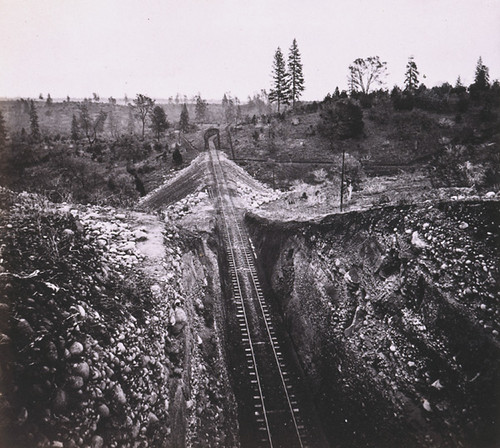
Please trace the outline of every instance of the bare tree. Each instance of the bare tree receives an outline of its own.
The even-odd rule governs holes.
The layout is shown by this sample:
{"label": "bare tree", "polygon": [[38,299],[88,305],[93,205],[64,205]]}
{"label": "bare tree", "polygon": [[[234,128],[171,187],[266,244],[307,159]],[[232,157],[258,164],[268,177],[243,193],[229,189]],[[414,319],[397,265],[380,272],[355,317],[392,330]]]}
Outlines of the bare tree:
{"label": "bare tree", "polygon": [[144,140],[145,124],[148,116],[152,110],[155,104],[155,100],[154,100],[147,96],[142,94],[137,94],[135,99],[133,100],[134,104],[132,106],[135,111],[136,118],[139,118],[142,124],[142,137]]}
{"label": "bare tree", "polygon": [[387,73],[387,63],[380,61],[379,56],[373,56],[365,59],[359,58],[354,61],[349,67],[350,74],[349,79],[349,84],[351,93],[356,91],[361,93],[368,94],[374,85],[383,85],[385,77]]}
{"label": "bare tree", "polygon": [[106,112],[100,110],[96,117],[92,117],[89,111],[88,102],[84,102],[79,105],[80,118],[80,127],[84,133],[91,147],[96,141],[99,133],[104,130],[104,124],[106,120],[107,116]]}
{"label": "bare tree", "polygon": [[117,100],[112,97],[108,97],[108,114],[107,119],[108,129],[111,136],[116,139],[119,135],[119,124],[120,122],[119,117],[117,118],[115,113],[116,111]]}

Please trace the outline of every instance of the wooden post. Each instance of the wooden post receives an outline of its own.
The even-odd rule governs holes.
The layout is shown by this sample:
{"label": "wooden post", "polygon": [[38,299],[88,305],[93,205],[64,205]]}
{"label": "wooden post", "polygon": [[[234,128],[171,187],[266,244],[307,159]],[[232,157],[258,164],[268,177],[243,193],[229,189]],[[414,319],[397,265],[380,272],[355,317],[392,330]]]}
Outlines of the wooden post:
{"label": "wooden post", "polygon": [[232,159],[235,160],[235,157],[233,145],[230,131],[230,127],[227,128],[228,140],[229,142],[232,155]]}
{"label": "wooden post", "polygon": [[341,178],[340,198],[340,210],[342,213],[343,209],[343,203],[344,183],[345,163],[345,148],[343,148],[342,153],[342,159]]}

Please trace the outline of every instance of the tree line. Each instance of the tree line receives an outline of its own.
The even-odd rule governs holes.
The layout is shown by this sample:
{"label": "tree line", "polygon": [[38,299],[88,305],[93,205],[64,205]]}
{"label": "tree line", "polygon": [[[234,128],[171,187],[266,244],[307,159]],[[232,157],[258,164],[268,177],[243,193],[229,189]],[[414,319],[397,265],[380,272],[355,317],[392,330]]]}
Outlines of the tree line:
{"label": "tree line", "polygon": [[[278,113],[286,106],[291,105],[294,110],[305,88],[302,62],[297,40],[293,39],[286,62],[280,47],[275,51],[272,68],[272,85],[268,95],[265,90],[248,98],[247,104],[243,106],[238,98],[226,92],[222,99],[222,117],[228,123],[242,119],[243,110],[256,109],[260,115],[272,113],[269,104],[276,104]],[[337,86],[333,94],[327,94],[325,100],[351,98],[359,101],[362,107],[369,106],[374,93],[383,89],[387,75],[387,63],[377,55],[364,58],[357,58],[348,66],[348,91],[340,92]],[[113,109],[117,102],[112,96],[108,99],[111,109],[95,111],[91,112],[90,103],[100,101],[100,95],[93,93],[93,99],[85,99],[78,104],[78,112],[72,116],[71,135],[73,140],[86,139],[91,147],[95,143],[107,122],[112,135],[117,138],[119,133]],[[420,80],[420,74],[414,57],[410,55],[405,70],[403,87],[394,86],[390,95],[396,110],[410,110],[414,107],[427,108],[440,107],[434,99],[425,94],[428,89]],[[169,121],[164,109],[152,98],[144,94],[137,94],[135,99],[129,104],[129,132],[134,133],[134,119],[140,123],[141,129],[140,135],[143,140],[148,126],[158,142],[172,125]],[[446,83],[440,89],[449,88],[460,94],[460,107],[465,109],[469,100],[478,98],[492,86],[498,86],[498,80],[490,84],[489,71],[480,56],[476,65],[474,81],[468,88],[464,86],[459,75],[454,87]],[[25,112],[29,114],[30,126],[29,139],[35,143],[42,139],[35,100],[22,100]],[[208,104],[199,93],[193,98],[196,123],[202,123],[209,119]],[[188,132],[192,127],[186,102],[183,102],[178,127],[183,132]],[[0,138],[5,142],[7,132],[4,119],[0,112]],[[48,107],[54,102],[48,93],[45,99]],[[178,95],[174,103],[178,104],[180,100]],[[43,99],[43,95],[39,94],[39,99]],[[355,109],[346,106],[346,110]],[[67,102],[71,101],[68,95]]]}

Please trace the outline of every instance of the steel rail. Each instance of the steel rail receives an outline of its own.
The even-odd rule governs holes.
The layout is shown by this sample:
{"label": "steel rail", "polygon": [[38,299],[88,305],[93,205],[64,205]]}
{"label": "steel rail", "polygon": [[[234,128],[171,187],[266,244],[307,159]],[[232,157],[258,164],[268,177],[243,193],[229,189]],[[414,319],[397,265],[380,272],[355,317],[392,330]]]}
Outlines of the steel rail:
{"label": "steel rail", "polygon": [[253,342],[251,336],[250,328],[247,315],[243,301],[243,295],[240,281],[236,267],[236,258],[234,252],[234,246],[232,242],[228,226],[229,221],[224,210],[224,203],[219,185],[223,185],[219,181],[216,171],[215,165],[213,161],[212,155],[210,152],[210,158],[216,180],[216,184],[217,198],[220,205],[220,209],[223,215],[223,225],[226,233],[227,245],[232,263],[236,281],[238,293],[244,318],[246,332],[252,360],[252,366],[255,371],[256,377],[256,382],[260,399],[267,437],[271,448],[273,448],[272,438],[269,423],[267,416],[264,395],[262,389],[261,380],[258,371]]}
{"label": "steel rail", "polygon": [[[253,288],[255,292],[259,307],[260,312],[263,319],[267,335],[279,375],[281,383],[289,410],[291,418],[300,447],[304,448],[300,426],[297,420],[298,408],[294,407],[292,400],[288,390],[291,385],[287,384],[285,377],[285,372],[282,367],[281,354],[281,350],[278,341],[273,335],[273,331],[270,327],[268,314],[264,308],[268,306],[263,302],[264,298],[259,283],[254,261],[252,255],[248,235],[245,239],[245,232],[241,228],[239,221],[234,210],[236,209],[232,197],[229,193],[228,181],[223,170],[218,152],[216,150],[217,163],[220,174],[218,173],[211,153],[210,156],[217,183],[220,175],[222,178],[222,187],[227,191],[228,202],[225,207],[221,199],[221,209],[227,224],[231,223],[235,229],[236,238],[240,243]],[[231,214],[231,222],[228,218],[227,214]],[[229,237],[231,236],[227,227],[226,231]]]}

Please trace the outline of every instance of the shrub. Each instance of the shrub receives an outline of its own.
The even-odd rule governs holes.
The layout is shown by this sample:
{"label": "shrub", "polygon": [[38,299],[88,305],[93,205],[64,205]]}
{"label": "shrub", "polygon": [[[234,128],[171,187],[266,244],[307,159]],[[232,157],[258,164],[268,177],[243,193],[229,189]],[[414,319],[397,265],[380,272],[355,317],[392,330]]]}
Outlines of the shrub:
{"label": "shrub", "polygon": [[344,140],[361,136],[364,128],[363,115],[362,109],[356,104],[349,100],[341,100],[324,108],[320,115],[320,121],[318,124],[318,131],[327,138]]}
{"label": "shrub", "polygon": [[373,99],[371,95],[362,94],[360,98],[360,106],[364,109],[368,109],[372,107],[373,105]]}
{"label": "shrub", "polygon": [[177,146],[174,151],[172,157],[174,164],[179,165],[181,165],[183,162],[183,158],[178,146]]}

